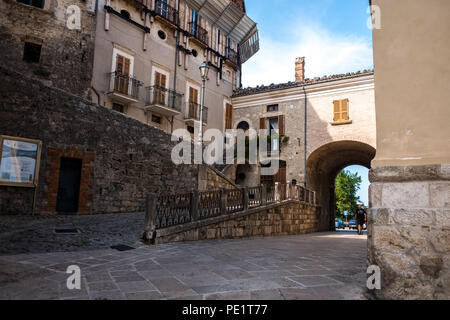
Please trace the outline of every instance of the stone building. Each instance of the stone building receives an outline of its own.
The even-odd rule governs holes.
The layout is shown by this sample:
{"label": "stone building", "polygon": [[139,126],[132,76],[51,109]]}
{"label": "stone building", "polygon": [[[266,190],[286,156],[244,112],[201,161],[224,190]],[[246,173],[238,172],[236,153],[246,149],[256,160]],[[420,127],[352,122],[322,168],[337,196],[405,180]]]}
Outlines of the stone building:
{"label": "stone building", "polygon": [[[95,1],[91,0],[74,2],[69,0],[1,0],[0,5],[0,57],[3,65],[22,74],[43,81],[50,86],[54,86],[79,96],[86,97],[90,96],[94,50],[95,28]],[[79,10],[79,28],[69,28],[74,20],[69,19],[75,10]],[[68,8],[75,4],[78,9]]]}
{"label": "stone building", "polygon": [[373,0],[372,4],[378,6],[381,17],[381,29],[373,29],[377,142],[377,154],[371,165],[369,243],[368,263],[381,267],[381,290],[374,290],[375,297],[387,299],[450,299],[450,110],[449,106],[450,94],[448,87],[450,80],[450,68],[447,60],[450,55],[450,2],[438,0],[422,1],[406,1]]}
{"label": "stone building", "polygon": [[232,99],[234,110],[234,128],[270,129],[278,131],[279,135],[268,144],[269,151],[279,151],[279,160],[280,168],[275,176],[266,176],[261,174],[261,165],[237,165],[225,167],[224,173],[236,179],[236,183],[245,186],[256,186],[262,184],[273,185],[275,181],[284,184],[290,182],[307,185],[307,187],[318,192],[318,198],[324,210],[324,214],[329,216],[328,223],[321,226],[322,230],[327,230],[333,227],[334,211],[334,180],[339,171],[349,165],[356,164],[370,168],[370,162],[375,155],[376,139],[376,132],[373,70],[311,79],[304,78],[305,58],[297,58],[295,64],[295,82],[237,90]]}
{"label": "stone building", "polygon": [[222,130],[227,127],[231,128],[231,96],[234,90],[240,87],[241,71],[241,64],[247,60],[259,49],[256,24],[246,15],[244,0],[209,0],[205,1],[189,0],[99,0],[98,5],[93,80],[93,87],[97,95],[92,96],[93,101],[103,106],[123,113],[145,123],[162,129],[170,133],[177,129],[188,129],[192,134],[198,126],[200,118],[201,89],[202,83],[199,67],[205,60],[209,63],[210,69],[205,92],[204,128],[216,128]]}

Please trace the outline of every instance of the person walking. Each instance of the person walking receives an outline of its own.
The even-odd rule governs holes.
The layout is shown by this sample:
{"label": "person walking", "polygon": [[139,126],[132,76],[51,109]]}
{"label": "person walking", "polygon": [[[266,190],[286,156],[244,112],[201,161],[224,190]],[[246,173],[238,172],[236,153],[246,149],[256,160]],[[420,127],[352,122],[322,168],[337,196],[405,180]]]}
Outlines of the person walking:
{"label": "person walking", "polygon": [[367,214],[364,208],[363,209],[361,204],[359,204],[356,213],[356,221],[359,235],[362,235],[363,231],[363,226],[367,221]]}

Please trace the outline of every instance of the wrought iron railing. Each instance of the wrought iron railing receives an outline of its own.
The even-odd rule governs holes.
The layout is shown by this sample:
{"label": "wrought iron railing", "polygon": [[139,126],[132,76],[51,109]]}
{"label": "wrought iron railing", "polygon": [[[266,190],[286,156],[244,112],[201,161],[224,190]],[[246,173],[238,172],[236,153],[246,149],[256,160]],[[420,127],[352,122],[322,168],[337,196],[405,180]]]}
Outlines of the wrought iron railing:
{"label": "wrought iron railing", "polygon": [[230,61],[236,65],[239,65],[239,56],[237,52],[233,49],[229,47],[227,47],[226,50],[226,56]]}
{"label": "wrought iron railing", "polygon": [[177,111],[181,111],[182,99],[183,95],[171,90],[157,86],[151,86],[146,88],[147,95],[146,100],[146,105],[157,105],[177,110]]}
{"label": "wrought iron railing", "polygon": [[155,10],[158,15],[164,18],[171,23],[177,26],[179,25],[179,13],[177,9],[169,5],[168,6],[167,0],[166,1],[162,0],[156,0],[155,6]]}
{"label": "wrought iron railing", "polygon": [[[186,106],[186,111],[185,118],[188,119],[197,120],[195,121],[200,121],[200,110],[201,108],[199,104],[192,102],[188,102]],[[208,108],[204,106],[203,107],[203,122],[206,123],[208,122]]]}
{"label": "wrought iron railing", "polygon": [[224,216],[276,203],[294,200],[313,205],[317,204],[316,193],[300,186],[295,186],[289,183],[285,184],[276,183],[274,186],[267,187],[263,185],[258,187],[228,190],[224,189],[220,190],[203,192],[194,191],[190,193],[186,193],[177,195],[168,195],[157,197],[153,195],[148,197],[147,205],[146,224],[146,229],[162,229],[174,226],[221,216]]}
{"label": "wrought iron railing", "polygon": [[189,33],[202,43],[206,45],[209,45],[208,36],[208,31],[200,26],[199,24],[194,22],[190,22],[189,25]]}
{"label": "wrought iron railing", "polygon": [[108,74],[110,78],[110,92],[114,92],[126,95],[132,98],[137,99],[139,98],[139,90],[143,83],[128,75],[117,72],[113,72]]}

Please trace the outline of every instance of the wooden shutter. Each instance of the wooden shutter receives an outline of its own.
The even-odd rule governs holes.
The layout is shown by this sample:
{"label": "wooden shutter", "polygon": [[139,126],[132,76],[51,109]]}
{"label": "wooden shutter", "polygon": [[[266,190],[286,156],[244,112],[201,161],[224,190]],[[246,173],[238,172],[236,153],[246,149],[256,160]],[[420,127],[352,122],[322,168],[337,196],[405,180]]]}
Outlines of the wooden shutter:
{"label": "wooden shutter", "polygon": [[340,101],[338,100],[333,102],[333,115],[334,113],[333,121],[335,122],[337,122],[341,121],[340,103]]}
{"label": "wooden shutter", "polygon": [[349,100],[347,99],[343,100],[341,100],[341,117],[342,121],[348,121],[349,119]]}
{"label": "wooden shutter", "polygon": [[279,134],[280,135],[285,135],[285,117],[284,115],[280,115],[278,118]]}
{"label": "wooden shutter", "polygon": [[198,119],[199,117],[199,112],[197,112],[198,106],[198,90],[194,89],[196,88],[189,87],[189,117],[193,119]]}
{"label": "wooden shutter", "polygon": [[225,121],[225,129],[232,129],[233,127],[233,107],[231,104],[227,103],[226,104]]}
{"label": "wooden shutter", "polygon": [[260,118],[260,127],[261,131],[262,129],[266,129],[266,118]]}
{"label": "wooden shutter", "polygon": [[277,182],[282,184],[286,184],[287,180],[286,179],[286,167],[280,167],[277,173],[274,177],[274,182]]}

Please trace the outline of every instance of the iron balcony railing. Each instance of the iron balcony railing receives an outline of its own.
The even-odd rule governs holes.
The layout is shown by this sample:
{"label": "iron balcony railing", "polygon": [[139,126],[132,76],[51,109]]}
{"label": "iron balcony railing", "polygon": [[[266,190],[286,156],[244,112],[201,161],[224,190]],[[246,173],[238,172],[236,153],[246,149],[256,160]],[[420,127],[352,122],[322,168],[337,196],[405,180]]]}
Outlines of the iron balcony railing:
{"label": "iron balcony railing", "polygon": [[110,91],[126,95],[132,98],[137,99],[139,98],[139,90],[143,83],[140,81],[129,75],[118,72],[114,72],[107,74],[110,78]]}
{"label": "iron balcony railing", "polygon": [[239,65],[239,56],[237,52],[233,49],[229,47],[227,47],[226,50],[226,56],[230,61],[236,65]]}
{"label": "iron balcony railing", "polygon": [[146,101],[147,105],[157,105],[173,109],[181,112],[182,100],[183,95],[171,90],[157,86],[151,86],[146,88],[147,94]]}
{"label": "iron balcony railing", "polygon": [[[185,118],[186,116],[186,119],[190,119],[198,121],[200,121],[200,105],[196,103],[190,102],[187,103]],[[208,108],[204,106],[203,109],[203,122],[206,123],[208,122]]]}
{"label": "iron balcony railing", "polygon": [[177,26],[179,25],[179,14],[178,10],[171,6],[167,4],[167,0],[166,1],[162,0],[157,0],[155,4],[156,12],[159,15],[167,20],[171,23]]}
{"label": "iron balcony railing", "polygon": [[198,40],[203,43],[203,44],[208,45],[208,31],[198,25],[198,23],[191,22],[190,24],[189,22],[189,33],[193,36]]}

